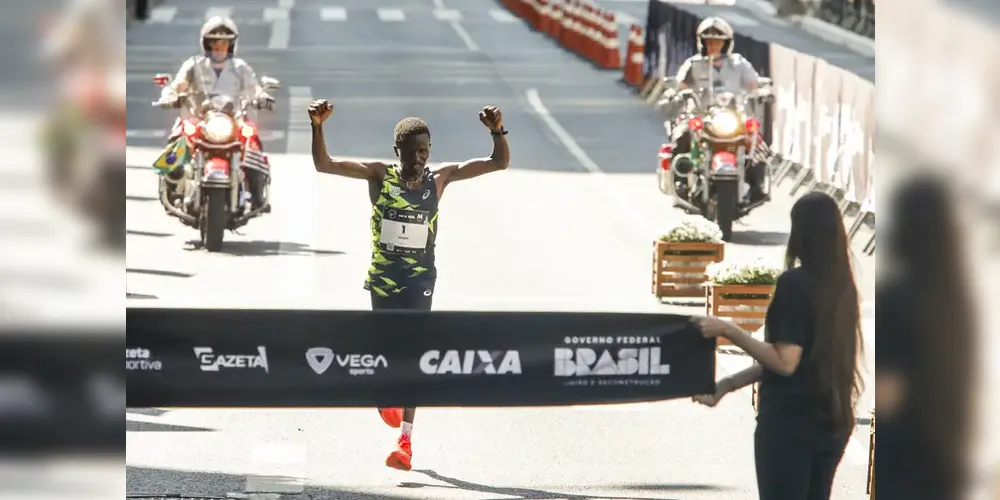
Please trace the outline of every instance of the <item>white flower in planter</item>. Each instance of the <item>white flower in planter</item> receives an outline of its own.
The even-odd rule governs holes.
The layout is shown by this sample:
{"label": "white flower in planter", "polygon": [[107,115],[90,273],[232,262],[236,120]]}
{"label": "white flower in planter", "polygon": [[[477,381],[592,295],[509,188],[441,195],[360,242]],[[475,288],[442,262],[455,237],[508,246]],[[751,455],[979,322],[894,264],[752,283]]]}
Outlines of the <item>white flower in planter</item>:
{"label": "white flower in planter", "polygon": [[706,272],[711,282],[718,285],[774,285],[783,271],[780,267],[768,264],[760,258],[751,262],[741,263],[724,262],[710,265]]}
{"label": "white flower in planter", "polygon": [[713,222],[701,217],[687,215],[681,221],[668,232],[660,238],[664,241],[676,243],[722,243],[722,232],[718,225]]}

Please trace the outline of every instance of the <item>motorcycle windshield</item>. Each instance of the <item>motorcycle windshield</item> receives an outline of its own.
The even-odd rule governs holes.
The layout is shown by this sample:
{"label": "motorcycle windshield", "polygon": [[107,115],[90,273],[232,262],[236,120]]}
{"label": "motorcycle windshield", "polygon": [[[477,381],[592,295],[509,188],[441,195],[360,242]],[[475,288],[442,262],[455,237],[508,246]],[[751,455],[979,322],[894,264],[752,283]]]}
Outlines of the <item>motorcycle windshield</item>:
{"label": "motorcycle windshield", "polygon": [[207,97],[206,102],[204,107],[206,111],[210,110],[222,112],[230,116],[235,116],[237,109],[237,104],[235,99],[231,96],[223,94],[211,93]]}

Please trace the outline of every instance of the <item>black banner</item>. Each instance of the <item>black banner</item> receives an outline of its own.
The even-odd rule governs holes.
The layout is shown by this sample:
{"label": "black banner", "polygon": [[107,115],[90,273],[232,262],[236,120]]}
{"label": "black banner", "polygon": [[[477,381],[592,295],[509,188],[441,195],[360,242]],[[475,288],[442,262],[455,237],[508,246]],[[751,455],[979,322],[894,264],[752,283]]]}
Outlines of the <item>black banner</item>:
{"label": "black banner", "polygon": [[703,338],[686,316],[659,314],[480,312],[397,312],[127,308],[126,371],[128,407],[218,407],[543,406],[654,401],[715,392],[715,341]]}
{"label": "black banner", "polygon": [[2,331],[0,335],[0,455],[85,453],[98,452],[121,453],[125,447],[123,416],[126,397],[125,380],[114,362],[121,345],[121,334],[97,334],[82,332],[44,332],[40,331],[10,332]]}

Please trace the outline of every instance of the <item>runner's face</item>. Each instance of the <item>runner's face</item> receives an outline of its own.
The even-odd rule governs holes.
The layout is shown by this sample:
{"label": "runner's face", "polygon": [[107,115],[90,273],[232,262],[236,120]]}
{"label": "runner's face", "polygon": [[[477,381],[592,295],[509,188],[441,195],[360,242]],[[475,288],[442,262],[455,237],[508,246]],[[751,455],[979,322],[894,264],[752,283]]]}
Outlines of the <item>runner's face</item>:
{"label": "runner's face", "polygon": [[398,146],[398,155],[403,166],[419,168],[423,168],[428,160],[430,155],[430,138],[428,134],[421,134],[416,136],[411,136]]}

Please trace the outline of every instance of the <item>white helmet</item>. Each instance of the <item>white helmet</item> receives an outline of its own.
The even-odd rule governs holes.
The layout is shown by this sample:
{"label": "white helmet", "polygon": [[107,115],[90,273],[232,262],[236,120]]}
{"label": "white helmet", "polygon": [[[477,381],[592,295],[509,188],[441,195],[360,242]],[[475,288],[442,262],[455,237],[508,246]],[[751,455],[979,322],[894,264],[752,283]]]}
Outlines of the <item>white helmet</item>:
{"label": "white helmet", "polygon": [[229,56],[235,55],[239,33],[236,23],[229,16],[213,16],[206,21],[203,25],[200,32],[200,45],[202,50],[206,52],[211,50],[209,42],[213,40],[230,40]]}
{"label": "white helmet", "polygon": [[728,54],[732,54],[734,45],[734,32],[729,23],[719,17],[708,17],[701,22],[698,27],[696,33],[698,52],[704,54],[704,40],[708,39],[723,40],[727,42],[723,49],[723,53]]}

